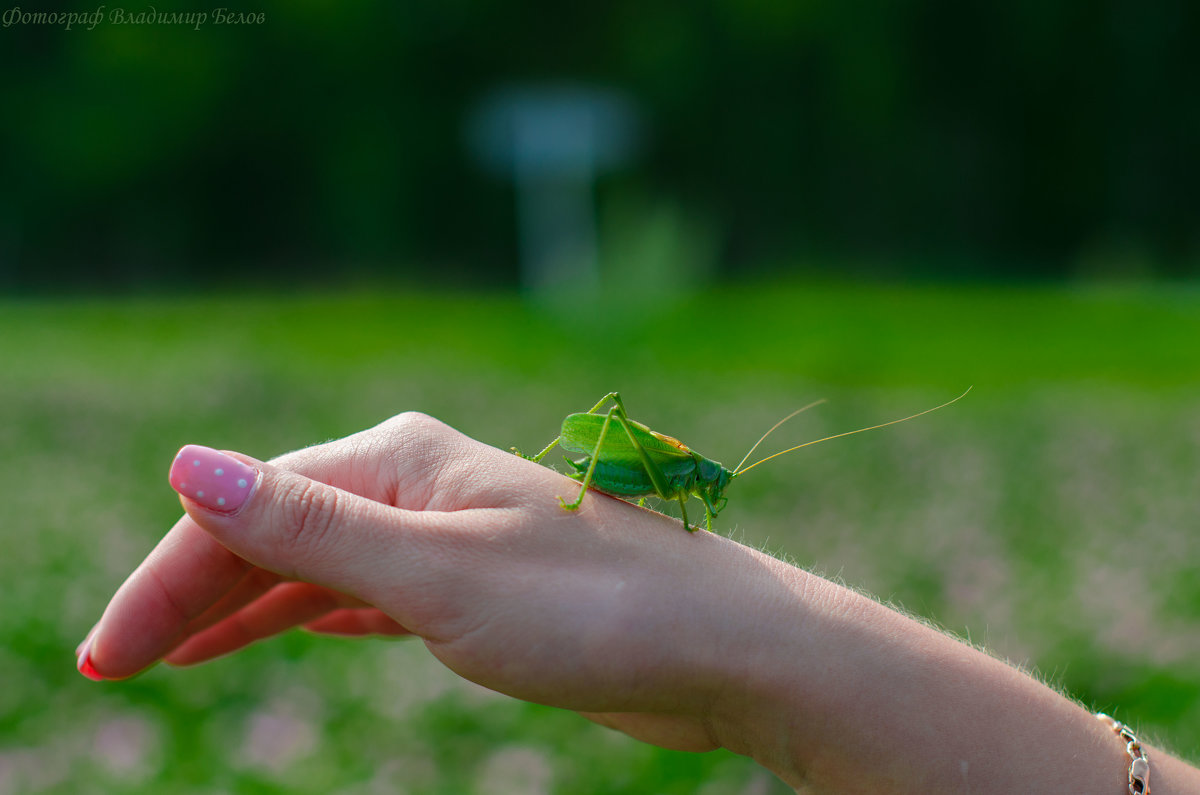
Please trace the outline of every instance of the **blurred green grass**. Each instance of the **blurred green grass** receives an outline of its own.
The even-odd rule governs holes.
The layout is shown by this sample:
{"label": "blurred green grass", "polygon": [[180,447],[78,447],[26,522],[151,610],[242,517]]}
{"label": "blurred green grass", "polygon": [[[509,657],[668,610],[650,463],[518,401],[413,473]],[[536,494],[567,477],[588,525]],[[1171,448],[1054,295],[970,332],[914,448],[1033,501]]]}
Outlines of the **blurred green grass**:
{"label": "blurred green grass", "polygon": [[777,418],[819,396],[831,401],[781,429],[773,448],[914,413],[974,387],[966,401],[912,423],[828,443],[778,460],[735,484],[721,530],[880,595],[1037,670],[1091,705],[1113,711],[1193,758],[1200,747],[1200,513],[1195,500],[1200,468],[1200,291],[1179,286],[868,286],[769,282],[663,301],[644,297],[535,308],[508,294],[455,294],[397,290],[321,295],[3,301],[0,305],[0,534],[4,608],[0,626],[0,792],[614,792],[709,793],[786,791],[750,763],[727,754],[688,755],[648,748],[553,709],[519,704],[456,680],[413,643],[330,641],[295,633],[191,671],[157,668],[127,683],[94,685],[73,671],[73,650],[116,587],[179,514],[164,473],[177,447],[195,441],[264,457],[350,433],[407,409],[423,410],[490,444],[534,449],[554,435],[562,416],[620,388],[634,417],[731,463]]}

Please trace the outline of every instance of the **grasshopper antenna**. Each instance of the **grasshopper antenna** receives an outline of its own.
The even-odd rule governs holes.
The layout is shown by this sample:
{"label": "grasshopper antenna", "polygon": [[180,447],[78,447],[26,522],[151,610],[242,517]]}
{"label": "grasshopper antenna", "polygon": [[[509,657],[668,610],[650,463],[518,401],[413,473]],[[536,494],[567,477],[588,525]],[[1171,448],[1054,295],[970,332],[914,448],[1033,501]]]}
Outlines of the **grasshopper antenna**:
{"label": "grasshopper antenna", "polygon": [[809,446],[834,439],[882,428],[907,421],[944,408],[960,400],[970,392],[973,387],[969,387],[966,391],[957,397],[940,405],[900,419],[851,431],[841,433],[804,443],[784,450],[761,459],[743,469],[740,464],[732,476],[736,477],[765,462],[793,451]]}
{"label": "grasshopper antenna", "polygon": [[780,420],[763,434],[750,449],[734,470],[734,475],[738,474],[741,470],[742,465],[746,462],[758,447],[768,436],[785,423],[792,418],[801,413],[825,402],[825,399],[819,399],[801,408],[794,411]]}

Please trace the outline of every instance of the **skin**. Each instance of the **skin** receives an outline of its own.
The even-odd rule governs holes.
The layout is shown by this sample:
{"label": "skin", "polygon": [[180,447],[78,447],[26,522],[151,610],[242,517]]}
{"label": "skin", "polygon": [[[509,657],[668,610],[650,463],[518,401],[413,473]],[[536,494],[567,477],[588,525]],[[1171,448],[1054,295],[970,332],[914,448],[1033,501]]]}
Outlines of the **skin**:
{"label": "skin", "polygon": [[[186,513],[120,589],[81,648],[81,668],[107,680],[128,677],[161,660],[174,665],[197,664],[297,626],[342,635],[416,635],[443,664],[463,677],[516,698],[562,707],[649,743],[697,752],[721,747],[753,757],[801,793],[1124,792],[1128,760],[1118,739],[1086,710],[1018,670],[861,595],[717,535],[681,532],[678,521],[593,492],[576,512],[564,512],[556,499],[579,484],[527,460],[479,443],[424,415],[405,414],[360,434],[284,456],[269,465],[236,455],[260,471],[250,500],[232,516],[183,500]],[[1150,746],[1154,795],[1200,791],[1200,771]]]}

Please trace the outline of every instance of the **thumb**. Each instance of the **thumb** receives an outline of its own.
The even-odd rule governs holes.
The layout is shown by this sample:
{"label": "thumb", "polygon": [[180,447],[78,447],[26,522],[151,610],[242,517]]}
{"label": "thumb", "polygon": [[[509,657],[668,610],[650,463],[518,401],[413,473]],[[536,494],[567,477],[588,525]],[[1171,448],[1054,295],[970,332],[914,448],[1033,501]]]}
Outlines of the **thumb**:
{"label": "thumb", "polygon": [[190,444],[179,451],[170,470],[169,483],[181,496],[183,505],[190,518],[230,550],[254,564],[285,577],[316,583],[374,602],[371,596],[405,569],[401,541],[404,528],[423,523],[419,513],[392,507],[244,456]]}

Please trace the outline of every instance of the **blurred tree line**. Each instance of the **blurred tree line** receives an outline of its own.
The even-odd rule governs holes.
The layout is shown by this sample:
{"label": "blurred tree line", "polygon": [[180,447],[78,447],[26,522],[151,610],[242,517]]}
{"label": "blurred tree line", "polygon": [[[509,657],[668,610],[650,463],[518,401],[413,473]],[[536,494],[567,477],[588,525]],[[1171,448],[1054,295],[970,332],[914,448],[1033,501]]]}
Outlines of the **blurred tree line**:
{"label": "blurred tree line", "polygon": [[[474,0],[402,1],[253,0],[233,10],[264,14],[261,25],[113,24],[110,12],[215,10],[161,1],[149,6],[104,6],[105,21],[91,28],[22,22],[18,14],[0,32],[0,288],[197,285],[246,277],[316,279],[327,273],[461,279],[504,285],[517,278],[513,186],[478,170],[464,144],[464,122],[475,103],[499,85],[569,81],[620,88],[639,106],[647,133],[639,160],[599,184],[599,194],[667,204],[716,227],[724,272],[836,261],[840,270],[941,276],[1188,275],[1200,274],[1199,107],[1195,94],[1200,6],[1181,0],[1118,0],[982,3],[942,0],[861,3],[830,0],[704,0],[670,3],[618,0],[601,4]],[[96,4],[29,1],[19,11],[96,11]]]}

